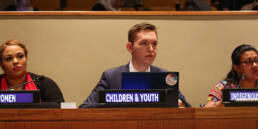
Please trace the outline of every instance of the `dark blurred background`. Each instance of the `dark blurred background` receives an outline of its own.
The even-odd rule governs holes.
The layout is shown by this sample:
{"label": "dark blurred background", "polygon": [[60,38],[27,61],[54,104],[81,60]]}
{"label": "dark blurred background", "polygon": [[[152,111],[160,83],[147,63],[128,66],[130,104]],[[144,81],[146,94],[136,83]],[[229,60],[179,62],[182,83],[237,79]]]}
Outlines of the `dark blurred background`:
{"label": "dark blurred background", "polygon": [[106,11],[163,11],[217,11],[234,10],[232,11],[239,10],[258,10],[258,0],[0,0],[0,10],[3,11]]}

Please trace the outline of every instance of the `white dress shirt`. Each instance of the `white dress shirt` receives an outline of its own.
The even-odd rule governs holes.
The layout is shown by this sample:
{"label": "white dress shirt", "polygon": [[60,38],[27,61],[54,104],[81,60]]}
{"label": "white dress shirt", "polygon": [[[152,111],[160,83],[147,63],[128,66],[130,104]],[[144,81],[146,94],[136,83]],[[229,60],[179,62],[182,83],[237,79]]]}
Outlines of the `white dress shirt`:
{"label": "white dress shirt", "polygon": [[[130,60],[129,67],[129,71],[132,72],[140,72],[136,70],[133,66],[131,61]],[[147,70],[144,72],[150,72],[150,65]]]}

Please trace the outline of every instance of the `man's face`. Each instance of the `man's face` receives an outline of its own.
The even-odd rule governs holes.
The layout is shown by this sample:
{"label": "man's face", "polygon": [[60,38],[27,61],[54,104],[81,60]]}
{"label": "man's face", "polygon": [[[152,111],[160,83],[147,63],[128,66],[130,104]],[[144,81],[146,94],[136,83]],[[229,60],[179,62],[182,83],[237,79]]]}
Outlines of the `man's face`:
{"label": "man's face", "polygon": [[151,65],[154,60],[156,56],[157,44],[158,44],[157,37],[155,32],[151,30],[141,30],[143,31],[139,31],[136,35],[136,37],[133,44],[129,42],[127,45],[128,52],[129,51],[132,55],[132,61],[138,65],[144,66],[148,66]]}

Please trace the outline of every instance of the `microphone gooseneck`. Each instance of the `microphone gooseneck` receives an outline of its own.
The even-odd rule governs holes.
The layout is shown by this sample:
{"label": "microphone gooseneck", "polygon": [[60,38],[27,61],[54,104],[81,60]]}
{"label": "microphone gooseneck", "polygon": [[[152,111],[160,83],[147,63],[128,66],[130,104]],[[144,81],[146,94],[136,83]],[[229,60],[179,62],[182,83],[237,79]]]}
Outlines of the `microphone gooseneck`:
{"label": "microphone gooseneck", "polygon": [[40,76],[36,78],[31,81],[20,84],[14,86],[7,89],[8,90],[15,90],[13,89],[17,88],[21,86],[24,87],[25,85],[29,83],[38,81],[43,78],[44,78],[44,76]]}

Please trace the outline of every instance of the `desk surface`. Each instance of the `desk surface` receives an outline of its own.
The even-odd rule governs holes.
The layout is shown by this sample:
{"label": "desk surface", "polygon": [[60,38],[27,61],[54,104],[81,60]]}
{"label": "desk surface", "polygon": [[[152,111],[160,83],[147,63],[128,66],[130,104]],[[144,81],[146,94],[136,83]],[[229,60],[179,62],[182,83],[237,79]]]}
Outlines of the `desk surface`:
{"label": "desk surface", "polygon": [[174,128],[187,129],[214,129],[218,128],[223,129],[228,129],[232,128],[237,129],[255,129],[258,121],[258,107],[227,107],[223,108],[103,108],[81,109],[0,109],[0,129],[6,128],[10,129],[11,128],[42,129],[42,128],[46,129],[50,128],[61,129],[71,129],[69,128],[78,129],[88,128],[99,129],[119,128],[128,129],[151,129],[149,128],[158,129],[170,129]]}

